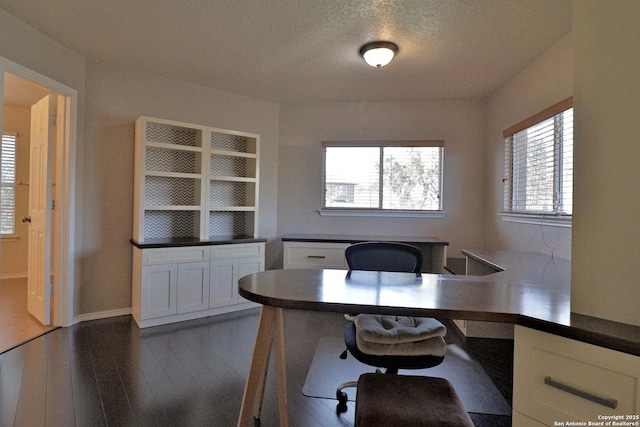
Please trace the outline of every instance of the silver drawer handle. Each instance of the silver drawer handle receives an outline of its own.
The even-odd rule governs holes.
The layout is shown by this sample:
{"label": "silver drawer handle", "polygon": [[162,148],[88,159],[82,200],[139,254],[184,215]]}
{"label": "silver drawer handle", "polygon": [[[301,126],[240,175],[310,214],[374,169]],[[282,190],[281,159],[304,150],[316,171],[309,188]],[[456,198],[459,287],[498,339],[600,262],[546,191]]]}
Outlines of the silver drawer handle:
{"label": "silver drawer handle", "polygon": [[327,256],[313,255],[308,255],[307,258],[320,259],[325,259],[326,257]]}
{"label": "silver drawer handle", "polygon": [[544,380],[545,384],[558,389],[582,398],[601,405],[614,409],[617,407],[617,400],[613,399],[609,399],[597,396],[592,394],[558,382],[554,380],[547,376]]}

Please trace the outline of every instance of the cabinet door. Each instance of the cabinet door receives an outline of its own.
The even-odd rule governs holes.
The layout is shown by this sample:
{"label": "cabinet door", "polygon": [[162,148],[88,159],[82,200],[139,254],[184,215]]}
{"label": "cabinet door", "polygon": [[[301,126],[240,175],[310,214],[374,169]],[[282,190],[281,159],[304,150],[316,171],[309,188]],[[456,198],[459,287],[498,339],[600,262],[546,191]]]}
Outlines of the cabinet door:
{"label": "cabinet door", "polygon": [[177,271],[178,276],[177,297],[177,314],[209,309],[210,296],[209,285],[209,261],[201,261],[203,262],[183,263],[178,264]]}
{"label": "cabinet door", "polygon": [[218,259],[211,261],[210,299],[210,307],[212,308],[233,305],[238,303],[237,285],[238,263],[238,259]]}
{"label": "cabinet door", "polygon": [[177,312],[176,306],[177,292],[177,264],[167,264],[163,265],[142,266],[141,301],[141,319],[147,319],[171,315],[175,315]]}
{"label": "cabinet door", "polygon": [[[250,274],[262,271],[264,271],[264,257],[252,257],[250,258],[240,258],[238,262],[238,276],[236,280],[236,293],[237,291],[237,281],[244,276]],[[250,301],[238,295],[238,302],[241,303],[250,302]]]}

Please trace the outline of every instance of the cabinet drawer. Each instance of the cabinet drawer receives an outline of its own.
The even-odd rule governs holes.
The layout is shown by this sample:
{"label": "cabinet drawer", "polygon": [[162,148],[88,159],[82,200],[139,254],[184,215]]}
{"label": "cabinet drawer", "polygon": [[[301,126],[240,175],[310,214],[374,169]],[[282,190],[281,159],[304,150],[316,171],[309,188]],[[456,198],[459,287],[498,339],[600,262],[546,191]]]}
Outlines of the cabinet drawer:
{"label": "cabinet drawer", "polygon": [[142,257],[142,265],[148,265],[172,263],[189,262],[203,261],[209,259],[209,246],[195,246],[193,247],[167,248],[160,248],[144,249]]}
{"label": "cabinet drawer", "polygon": [[600,347],[517,326],[516,333],[514,367],[514,410],[549,425],[554,425],[554,421],[598,421],[601,415],[637,414],[640,407],[639,383],[640,373],[640,358]]}
{"label": "cabinet drawer", "polygon": [[218,245],[212,247],[212,253],[211,255],[212,259],[225,258],[233,258],[251,256],[264,256],[264,243],[242,243],[240,244]]}
{"label": "cabinet drawer", "polygon": [[345,243],[318,243],[284,242],[284,268],[326,268],[347,269],[347,265],[345,257],[345,249],[351,244]]}

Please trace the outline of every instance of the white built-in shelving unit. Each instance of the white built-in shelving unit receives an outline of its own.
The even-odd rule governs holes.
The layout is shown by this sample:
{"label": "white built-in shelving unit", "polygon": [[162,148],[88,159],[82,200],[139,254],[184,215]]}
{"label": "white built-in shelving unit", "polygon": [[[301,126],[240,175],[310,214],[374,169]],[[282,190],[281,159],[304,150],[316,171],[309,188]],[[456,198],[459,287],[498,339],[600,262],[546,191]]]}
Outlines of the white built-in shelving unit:
{"label": "white built-in shelving unit", "polygon": [[132,313],[139,326],[145,327],[255,307],[237,294],[237,280],[244,275],[264,270],[264,239],[257,238],[258,216],[259,135],[148,117],[140,117],[135,123],[135,173],[134,192]]}
{"label": "white built-in shelving unit", "polygon": [[257,232],[257,203],[259,167],[259,135],[145,117],[140,117],[136,123],[135,173],[136,177],[134,209],[134,240],[140,243],[155,239],[195,238],[204,239],[232,236],[255,237]]}

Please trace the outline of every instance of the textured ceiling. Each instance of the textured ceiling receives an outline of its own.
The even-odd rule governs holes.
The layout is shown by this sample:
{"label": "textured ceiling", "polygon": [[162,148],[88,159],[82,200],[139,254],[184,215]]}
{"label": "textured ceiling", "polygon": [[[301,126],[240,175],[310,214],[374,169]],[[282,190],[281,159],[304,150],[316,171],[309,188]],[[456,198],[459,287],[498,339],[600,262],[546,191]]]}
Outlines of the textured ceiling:
{"label": "textured ceiling", "polygon": [[[275,102],[330,101],[420,100],[438,98],[484,97],[503,85],[571,30],[571,0],[245,0],[46,0],[0,0],[0,8],[90,60],[121,66],[182,81]],[[381,69],[367,67],[357,53],[362,44],[379,39],[394,41],[399,47],[399,53],[391,64]]]}

